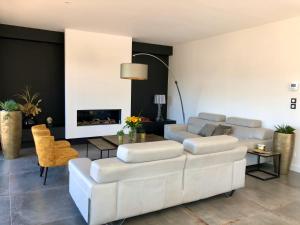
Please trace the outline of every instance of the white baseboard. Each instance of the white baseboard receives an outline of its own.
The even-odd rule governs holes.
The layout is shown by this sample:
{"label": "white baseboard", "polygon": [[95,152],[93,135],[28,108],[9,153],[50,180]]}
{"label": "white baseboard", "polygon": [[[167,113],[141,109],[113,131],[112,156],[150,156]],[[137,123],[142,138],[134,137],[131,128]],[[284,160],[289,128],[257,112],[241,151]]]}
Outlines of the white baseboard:
{"label": "white baseboard", "polygon": [[292,164],[290,168],[290,170],[300,173],[300,165]]}

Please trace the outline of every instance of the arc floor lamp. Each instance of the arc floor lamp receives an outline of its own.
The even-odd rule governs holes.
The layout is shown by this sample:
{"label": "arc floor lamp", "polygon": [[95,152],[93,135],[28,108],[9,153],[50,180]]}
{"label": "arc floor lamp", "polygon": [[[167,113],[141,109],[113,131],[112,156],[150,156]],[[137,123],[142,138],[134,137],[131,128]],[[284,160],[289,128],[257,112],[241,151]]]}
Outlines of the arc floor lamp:
{"label": "arc floor lamp", "polygon": [[[122,63],[121,66],[121,74],[120,74],[122,79],[141,80],[147,80],[148,78],[148,65],[144,64],[136,63]],[[163,60],[156,56],[148,53],[137,53],[132,55],[133,57],[140,56],[148,56],[153,58],[157,60],[161,63],[167,68],[170,73],[169,73],[174,80],[175,85],[179,96],[181,107],[183,122],[185,125],[185,115],[182,98],[180,90],[178,84],[178,82],[175,77],[170,68]]]}

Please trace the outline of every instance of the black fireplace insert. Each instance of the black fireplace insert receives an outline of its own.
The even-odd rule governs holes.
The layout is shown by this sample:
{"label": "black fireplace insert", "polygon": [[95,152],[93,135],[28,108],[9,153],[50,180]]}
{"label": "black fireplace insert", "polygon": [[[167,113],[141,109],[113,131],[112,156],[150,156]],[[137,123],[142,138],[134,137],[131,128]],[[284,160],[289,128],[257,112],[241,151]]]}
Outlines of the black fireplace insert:
{"label": "black fireplace insert", "polygon": [[104,125],[121,124],[121,109],[101,109],[97,110],[77,110],[77,126],[81,126],[100,125]]}

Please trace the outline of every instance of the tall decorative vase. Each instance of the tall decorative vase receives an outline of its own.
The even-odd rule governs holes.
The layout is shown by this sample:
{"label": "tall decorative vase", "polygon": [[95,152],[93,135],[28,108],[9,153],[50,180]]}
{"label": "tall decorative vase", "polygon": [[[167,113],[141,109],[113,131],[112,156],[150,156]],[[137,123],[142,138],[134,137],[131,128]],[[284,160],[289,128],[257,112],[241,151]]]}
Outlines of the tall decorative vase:
{"label": "tall decorative vase", "polygon": [[281,154],[281,162],[280,173],[283,174],[288,174],[289,172],[290,167],[293,154],[294,147],[295,141],[295,134],[288,134],[275,132],[274,134],[273,143],[273,150],[276,152],[280,152]]}
{"label": "tall decorative vase", "polygon": [[9,112],[5,111],[1,111],[0,113],[1,133],[1,143],[2,149],[4,156],[5,159],[13,159],[18,157],[20,152],[21,147],[22,129],[22,115],[21,111],[13,111]]}
{"label": "tall decorative vase", "polygon": [[129,140],[131,143],[135,143],[137,140],[137,129],[132,127],[131,127],[128,134],[129,138]]}

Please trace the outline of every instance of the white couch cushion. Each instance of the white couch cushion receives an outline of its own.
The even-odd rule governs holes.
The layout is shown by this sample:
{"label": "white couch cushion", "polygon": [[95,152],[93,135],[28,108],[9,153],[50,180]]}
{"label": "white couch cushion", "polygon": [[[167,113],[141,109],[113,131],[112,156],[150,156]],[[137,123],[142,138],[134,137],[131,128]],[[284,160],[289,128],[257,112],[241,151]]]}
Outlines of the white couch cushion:
{"label": "white couch cushion", "polygon": [[203,126],[209,122],[209,121],[201,119],[197,117],[190,117],[188,121],[187,127],[187,131],[193,134],[198,135]]}
{"label": "white couch cushion", "polygon": [[119,146],[117,152],[117,158],[125,162],[129,163],[133,163],[146,162],[167,159],[177,157],[183,154],[183,145],[175,141],[169,140],[165,140],[167,141],[148,142],[144,143],[126,144]]}
{"label": "white couch cushion", "polygon": [[230,136],[225,135],[221,135],[219,136],[215,136],[189,139],[185,139],[183,143],[184,147],[185,150],[193,154],[197,155],[206,154],[230,150],[237,146],[238,140],[237,138]]}
{"label": "white couch cushion", "polygon": [[207,124],[211,124],[218,125],[221,123],[213,120],[208,120],[197,117],[190,117],[188,121],[187,127],[187,131],[193,134],[194,134],[198,135],[203,127]]}
{"label": "white couch cushion", "polygon": [[168,137],[169,139],[182,143],[184,143],[182,142],[186,139],[194,138],[198,138],[201,137],[201,136],[191,133],[187,131],[178,131],[170,133],[169,132]]}
{"label": "white couch cushion", "polygon": [[201,112],[203,113],[199,113],[198,117],[202,119],[211,121],[220,122],[224,122],[226,118],[226,116],[221,114],[217,114],[209,113]]}
{"label": "white couch cushion", "polygon": [[229,124],[226,123],[227,126],[231,126],[232,127],[232,131],[231,135],[238,138],[239,139],[252,139],[265,140],[272,139],[274,131],[264,128],[253,128],[242,126],[233,125]]}
{"label": "white couch cushion", "polygon": [[261,126],[262,125],[260,120],[249,119],[237,117],[229,117],[226,119],[226,123],[239,126],[254,128],[260,128]]}

